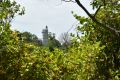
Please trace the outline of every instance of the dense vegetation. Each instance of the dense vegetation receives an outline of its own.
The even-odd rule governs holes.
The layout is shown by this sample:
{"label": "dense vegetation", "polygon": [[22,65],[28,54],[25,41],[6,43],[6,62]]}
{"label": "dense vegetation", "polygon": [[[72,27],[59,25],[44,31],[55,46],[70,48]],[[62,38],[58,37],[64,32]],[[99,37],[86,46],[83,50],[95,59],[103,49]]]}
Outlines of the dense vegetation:
{"label": "dense vegetation", "polygon": [[[74,17],[80,22],[80,24],[77,28],[82,34],[83,32],[83,36],[80,37],[79,35],[71,34],[73,38],[71,42],[71,45],[66,48],[68,49],[61,49],[55,46],[53,51],[50,51],[48,47],[39,46],[34,43],[34,42],[38,40],[35,35],[31,35],[25,36],[25,35],[29,33],[21,33],[24,35],[25,39],[21,39],[20,34],[20,33],[16,31],[12,31],[10,28],[10,23],[14,16],[19,14],[20,15],[24,14],[24,8],[21,8],[20,5],[15,2],[12,2],[8,0],[3,0],[3,2],[0,2],[0,80],[119,80],[120,78],[120,24],[120,1],[118,0],[92,0],[91,5],[94,7],[92,8],[97,10],[96,13],[92,14],[89,13],[80,2],[79,0],[75,0],[78,5],[87,13],[89,17],[84,17],[76,15],[78,14],[73,13]],[[33,38],[32,39],[28,36],[33,36]],[[53,36],[49,38],[53,40]]]}

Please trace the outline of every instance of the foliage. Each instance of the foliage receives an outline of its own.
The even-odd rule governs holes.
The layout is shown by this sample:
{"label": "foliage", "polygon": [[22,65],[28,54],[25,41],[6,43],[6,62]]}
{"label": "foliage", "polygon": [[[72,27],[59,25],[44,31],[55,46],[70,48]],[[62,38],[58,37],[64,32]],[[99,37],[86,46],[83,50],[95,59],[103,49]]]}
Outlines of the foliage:
{"label": "foliage", "polygon": [[54,51],[54,48],[60,48],[61,47],[61,43],[55,38],[55,34],[53,33],[49,33],[48,40],[48,46],[50,51]]}
{"label": "foliage", "polygon": [[[38,47],[32,44],[28,43],[26,43],[22,42],[22,44],[20,50],[17,54],[20,54],[18,58],[18,56],[15,56],[14,60],[12,57],[11,60],[7,60],[10,61],[8,65],[9,68],[7,69],[5,69],[5,73],[3,74],[2,74],[5,78],[10,80],[14,79],[21,80],[35,80],[39,79],[46,80],[58,80],[56,79],[65,80],[70,80],[89,79],[94,73],[95,66],[94,61],[95,58],[96,60],[96,57],[101,49],[103,48],[101,47],[99,47],[99,43],[92,45],[90,43],[86,42],[86,44],[78,43],[80,44],[76,45],[77,41],[74,40],[73,42],[75,43],[69,50],[69,52],[65,52],[56,48],[53,52],[49,52],[48,48]],[[6,70],[11,70],[11,72],[6,72]],[[16,52],[18,51],[13,51]],[[89,77],[88,75],[89,72]],[[81,75],[84,74],[86,75]],[[10,54],[9,56],[11,56]],[[3,65],[2,66],[3,68]],[[3,77],[2,78],[3,80]]]}
{"label": "foliage", "polygon": [[[96,13],[92,15],[89,15],[90,18],[82,17],[75,14],[74,15],[77,20],[80,21],[80,25],[76,28],[83,33],[88,40],[94,42],[99,41],[101,42],[100,46],[105,45],[105,47],[102,51],[103,54],[104,52],[104,55],[100,54],[98,56],[98,60],[96,62],[97,66],[96,70],[97,69],[96,77],[92,78],[94,79],[98,79],[107,80],[112,79],[114,80],[119,79],[119,75],[120,63],[120,56],[119,58],[120,52],[119,53],[120,47],[120,32],[119,34],[120,26],[119,22],[120,20],[120,15],[119,17],[120,11],[120,4],[118,0],[93,0],[91,3],[91,4],[93,7],[93,9],[97,9]],[[103,61],[100,60],[103,59]]]}
{"label": "foliage", "polygon": [[[11,21],[17,13],[20,14],[24,14],[23,9],[21,13],[20,4],[19,6],[16,2],[12,2],[8,0],[4,0],[4,1],[0,3],[0,56],[0,80],[119,80],[120,76],[120,70],[119,66],[120,60],[120,50],[119,52],[120,41],[119,32],[116,32],[117,29],[118,31],[120,27],[119,23],[120,19],[119,13],[120,15],[120,8],[119,4],[117,0],[112,0],[112,3],[110,0],[106,0],[106,2],[102,2],[105,0],[93,0],[91,3],[92,7],[97,9],[101,4],[104,7],[101,7],[95,16],[96,20],[98,20],[98,22],[93,21],[93,19],[79,16],[75,14],[74,15],[75,18],[79,21],[80,21],[80,25],[77,27],[78,31],[82,32],[84,34],[81,38],[74,36],[72,40],[71,45],[67,50],[62,50],[58,48],[60,43],[56,40],[54,35],[49,35],[49,40],[50,38],[51,42],[49,42],[54,50],[50,51],[47,47],[38,46],[35,44],[33,44],[34,40],[36,41],[38,38],[30,33],[26,32],[21,34],[26,38],[22,39],[21,40],[20,33],[16,31],[12,31],[10,28],[10,23]],[[109,25],[112,29],[116,29],[115,30],[105,29]],[[114,1],[116,5],[112,5],[113,3]]]}
{"label": "foliage", "polygon": [[10,30],[10,23],[12,19],[13,19],[16,14],[16,13],[22,15],[24,10],[23,8],[21,12],[20,9],[21,9],[20,5],[19,5],[15,2],[16,1],[12,2],[8,0],[4,0],[3,2],[0,2],[0,79],[3,80],[3,79],[6,80],[8,76],[9,79],[11,75],[11,78],[14,74],[19,75],[15,73],[19,71],[17,70],[19,67],[17,69],[15,68],[12,67],[15,66],[17,67],[18,66],[17,64],[19,63],[19,59],[18,59],[20,54],[18,53],[20,49],[19,42],[19,38],[18,38],[16,33]]}
{"label": "foliage", "polygon": [[36,35],[29,32],[22,32],[24,33],[19,33],[20,36],[23,40],[24,38],[24,41],[28,42],[33,43],[39,46],[42,46],[42,40],[39,39]]}

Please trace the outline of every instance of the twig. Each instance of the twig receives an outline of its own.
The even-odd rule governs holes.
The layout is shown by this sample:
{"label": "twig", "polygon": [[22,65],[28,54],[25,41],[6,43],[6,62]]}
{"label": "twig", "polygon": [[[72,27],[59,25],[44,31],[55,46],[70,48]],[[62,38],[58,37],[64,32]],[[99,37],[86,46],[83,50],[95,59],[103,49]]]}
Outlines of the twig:
{"label": "twig", "polygon": [[96,11],[94,15],[94,18],[96,16],[102,6],[101,4],[98,9]]}
{"label": "twig", "polygon": [[77,3],[75,1],[71,0],[60,0],[66,2],[70,2]]}

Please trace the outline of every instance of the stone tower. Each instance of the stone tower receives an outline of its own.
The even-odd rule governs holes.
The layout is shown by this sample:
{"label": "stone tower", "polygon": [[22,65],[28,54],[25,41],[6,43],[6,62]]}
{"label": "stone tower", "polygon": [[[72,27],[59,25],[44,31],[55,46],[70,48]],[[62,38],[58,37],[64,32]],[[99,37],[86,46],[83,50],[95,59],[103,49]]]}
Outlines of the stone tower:
{"label": "stone tower", "polygon": [[48,27],[46,25],[46,28],[42,30],[43,38],[43,45],[46,46],[48,45]]}

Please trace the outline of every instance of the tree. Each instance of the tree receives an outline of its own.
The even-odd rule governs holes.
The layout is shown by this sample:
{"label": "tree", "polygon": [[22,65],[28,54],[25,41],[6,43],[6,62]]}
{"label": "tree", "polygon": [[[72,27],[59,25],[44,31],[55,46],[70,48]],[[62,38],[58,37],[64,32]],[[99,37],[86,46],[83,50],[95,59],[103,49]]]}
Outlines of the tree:
{"label": "tree", "polygon": [[[78,6],[83,9],[93,22],[97,24],[98,25],[100,26],[98,27],[102,27],[109,30],[114,34],[119,36],[118,33],[119,35],[120,31],[116,29],[108,24],[105,24],[99,21],[99,19],[98,21],[96,17],[97,13],[102,9],[100,8],[104,9],[103,8],[105,9],[108,10],[113,13],[117,13],[118,15],[119,11],[119,4],[120,4],[118,0],[105,0],[107,1],[103,0],[99,0],[101,1],[94,0],[90,3],[93,3],[91,4],[93,8],[93,9],[97,9],[95,13],[93,14],[95,15],[90,14],[90,12],[83,6],[85,5],[81,5],[83,4],[79,1],[81,0],[74,0],[76,1],[68,0],[63,0],[61,1],[69,2],[73,2],[77,3]],[[105,11],[107,12],[109,11]],[[115,7],[112,7],[113,6]],[[111,9],[108,9],[109,8]]]}
{"label": "tree", "polygon": [[24,33],[20,33],[24,41],[25,39],[26,42],[30,42],[40,46],[42,45],[42,40],[39,39],[36,35],[29,32],[22,32]]}
{"label": "tree", "polygon": [[[97,10],[95,14],[90,14],[84,7],[80,2],[79,0],[75,0],[78,5],[89,15],[89,17],[85,17],[79,16],[74,13],[73,14],[76,19],[80,22],[80,25],[76,28],[85,35],[80,38],[78,37],[73,37],[72,41],[72,45],[70,47],[69,46],[67,51],[62,50],[58,48],[60,45],[59,41],[55,39],[55,35],[51,33],[49,35],[49,49],[46,47],[37,46],[33,44],[31,44],[31,41],[36,41],[38,38],[34,35],[28,32],[26,32],[22,34],[16,31],[12,31],[10,28],[10,23],[16,13],[20,12],[19,11],[20,6],[15,3],[17,2],[12,2],[8,0],[4,0],[0,5],[1,9],[0,10],[0,20],[1,18],[0,27],[0,33],[1,31],[0,38],[0,80],[41,80],[39,79],[46,80],[119,80],[120,78],[120,64],[119,66],[120,58],[120,49],[119,51],[120,46],[119,42],[120,42],[119,32],[120,26],[119,22],[120,20],[120,8],[119,4],[120,5],[119,1],[115,0],[95,0],[91,1],[93,8],[97,8]],[[26,41],[23,41],[21,37],[23,36],[24,35]],[[80,39],[80,41],[77,40]],[[112,5],[115,4],[117,5]]]}
{"label": "tree", "polygon": [[14,78],[15,80],[18,76],[19,78],[20,73],[19,75],[20,63],[19,65],[20,58],[19,60],[20,54],[17,53],[20,51],[19,41],[17,35],[17,33],[11,30],[10,27],[11,26],[10,23],[14,17],[14,16],[18,14],[22,15],[24,11],[24,8],[22,11],[20,5],[15,2],[16,1],[11,2],[10,0],[2,0],[4,1],[0,2],[0,79],[2,80],[6,80],[12,78],[13,80],[13,76],[15,76]]}
{"label": "tree", "polygon": [[60,42],[56,39],[55,38],[55,34],[50,32],[49,34],[48,41],[48,46],[51,52],[52,51],[55,49],[53,48],[60,48],[61,46]]}
{"label": "tree", "polygon": [[71,36],[67,33],[63,33],[60,35],[60,39],[59,40],[63,46],[63,47],[67,48],[71,43]]}
{"label": "tree", "polygon": [[[94,75],[94,79],[105,79],[103,80],[115,79],[119,78],[119,74],[120,62],[120,58],[118,57],[120,54],[120,22],[119,24],[120,18],[120,4],[119,0],[92,0],[91,3],[91,7],[92,5],[93,9],[96,9],[96,12],[93,14],[90,13],[84,6],[80,1],[81,0],[75,0],[75,2],[78,6],[84,10],[89,17],[87,18],[79,16],[73,13],[75,17],[79,22],[80,20],[80,25],[78,26],[78,30],[84,33],[85,37],[86,37],[85,40],[87,39],[93,43],[97,41],[99,41],[101,42],[100,46],[105,45],[105,48],[100,52],[105,53],[104,55],[100,54],[99,55],[97,60],[96,61],[97,66],[96,71],[97,72],[95,76]],[[63,1],[70,2],[74,2],[74,1],[69,0],[65,0]],[[103,61],[100,60],[103,59]],[[119,72],[116,72],[117,71]],[[116,75],[113,75],[114,74]]]}

